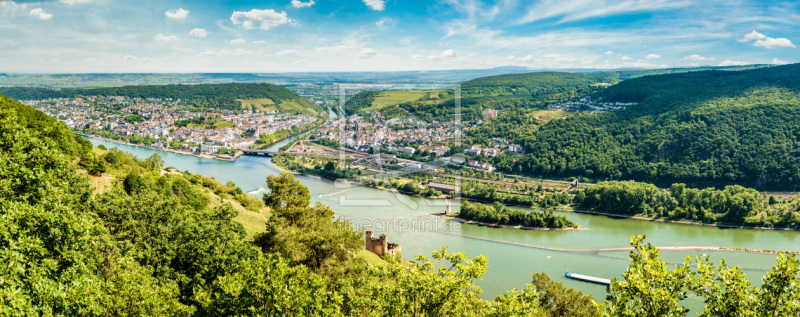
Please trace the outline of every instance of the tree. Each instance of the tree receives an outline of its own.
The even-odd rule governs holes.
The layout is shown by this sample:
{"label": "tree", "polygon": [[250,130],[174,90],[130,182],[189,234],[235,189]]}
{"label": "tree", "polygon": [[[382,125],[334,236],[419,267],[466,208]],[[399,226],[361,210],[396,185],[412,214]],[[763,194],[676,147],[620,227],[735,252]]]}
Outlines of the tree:
{"label": "tree", "polygon": [[565,317],[578,316],[599,316],[599,313],[595,307],[591,295],[583,295],[580,291],[570,288],[565,287],[563,283],[553,282],[546,273],[533,273],[532,284],[538,295],[537,298],[539,308],[544,315],[554,317],[561,316]]}
{"label": "tree", "polygon": [[150,170],[159,170],[163,167],[164,163],[163,159],[158,153],[154,153],[143,161],[142,162],[144,167]]}
{"label": "tree", "polygon": [[327,289],[328,279],[311,271],[306,266],[291,266],[289,262],[281,258],[269,258],[261,256],[255,259],[244,261],[238,269],[218,278],[209,289],[200,290],[194,299],[199,303],[201,315],[218,316],[273,316],[282,315],[305,316],[325,316],[340,315],[341,297]]}
{"label": "tree", "polygon": [[605,304],[600,307],[604,316],[685,316],[689,310],[679,302],[687,297],[687,287],[690,282],[690,258],[686,259],[683,265],[677,266],[675,270],[668,270],[667,265],[663,260],[659,259],[659,250],[648,243],[643,245],[644,236],[635,236],[630,239],[634,250],[630,252],[630,266],[623,275],[623,281],[613,279],[608,289],[608,293]]}
{"label": "tree", "polygon": [[260,246],[265,253],[273,253],[281,255],[289,260],[294,264],[303,264],[316,271],[345,271],[349,269],[348,265],[352,260],[351,254],[363,246],[362,234],[353,230],[349,222],[339,219],[333,219],[334,213],[329,207],[320,204],[309,206],[310,197],[307,188],[290,174],[282,173],[278,176],[269,175],[268,180],[269,194],[264,195],[264,204],[272,209],[272,214],[267,223],[267,231],[255,238],[256,244]]}
{"label": "tree", "polygon": [[[430,261],[426,256],[419,255],[415,264],[408,266],[397,264],[378,266],[369,266],[368,274],[379,279],[377,283],[370,283],[359,287],[361,294],[371,299],[370,308],[392,316],[408,315],[413,316],[468,316],[479,315],[490,308],[491,303],[480,299],[481,288],[472,283],[484,275],[488,261],[485,256],[479,256],[469,259],[462,253],[450,253],[445,246],[434,252]],[[390,280],[394,283],[379,282],[383,280]]]}
{"label": "tree", "polygon": [[95,159],[88,171],[91,175],[97,176],[101,175],[106,172],[107,168],[107,164],[105,160],[101,159]]}
{"label": "tree", "polygon": [[273,213],[289,219],[293,225],[295,221],[294,209],[308,206],[310,199],[308,188],[303,185],[294,177],[288,173],[284,172],[277,176],[273,175],[269,175],[267,179],[267,184],[270,192],[263,195],[263,200],[266,206],[272,209]]}
{"label": "tree", "polygon": [[123,187],[125,191],[129,195],[134,195],[139,193],[143,191],[145,187],[144,181],[143,181],[141,176],[138,173],[134,172],[129,174],[124,178],[123,183]]}

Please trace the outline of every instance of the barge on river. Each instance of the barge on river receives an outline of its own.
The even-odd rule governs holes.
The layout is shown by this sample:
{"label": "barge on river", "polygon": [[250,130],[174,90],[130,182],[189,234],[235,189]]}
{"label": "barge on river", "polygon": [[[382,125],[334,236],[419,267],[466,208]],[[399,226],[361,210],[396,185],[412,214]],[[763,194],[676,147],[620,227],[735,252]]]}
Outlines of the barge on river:
{"label": "barge on river", "polygon": [[566,272],[563,276],[567,278],[579,281],[591,283],[608,286],[612,282],[608,279],[579,274]]}

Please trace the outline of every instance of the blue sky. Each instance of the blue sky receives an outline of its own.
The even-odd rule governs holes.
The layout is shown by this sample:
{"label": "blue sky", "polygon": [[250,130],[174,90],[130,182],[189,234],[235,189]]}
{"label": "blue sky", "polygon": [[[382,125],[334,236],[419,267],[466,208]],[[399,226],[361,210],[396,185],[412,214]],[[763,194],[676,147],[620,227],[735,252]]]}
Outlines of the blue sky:
{"label": "blue sky", "polygon": [[650,68],[706,65],[777,64],[800,62],[800,54],[796,46],[800,41],[800,1],[632,0],[541,0],[537,1],[399,0],[301,0],[262,1],[85,0],[0,0],[0,72],[296,72],[319,71],[379,71],[486,68],[502,66],[525,66],[538,69],[589,68]]}

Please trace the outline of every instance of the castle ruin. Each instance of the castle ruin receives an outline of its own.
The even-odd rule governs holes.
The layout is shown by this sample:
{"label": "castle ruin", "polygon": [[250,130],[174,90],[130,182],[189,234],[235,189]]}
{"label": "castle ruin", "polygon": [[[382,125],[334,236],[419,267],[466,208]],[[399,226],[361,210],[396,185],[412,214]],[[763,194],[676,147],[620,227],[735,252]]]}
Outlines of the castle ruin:
{"label": "castle ruin", "polygon": [[381,234],[378,238],[373,237],[374,232],[371,228],[366,231],[365,243],[366,241],[366,250],[372,252],[381,257],[385,254],[388,254],[393,256],[401,252],[401,248],[400,244],[394,243],[389,243],[385,234]]}

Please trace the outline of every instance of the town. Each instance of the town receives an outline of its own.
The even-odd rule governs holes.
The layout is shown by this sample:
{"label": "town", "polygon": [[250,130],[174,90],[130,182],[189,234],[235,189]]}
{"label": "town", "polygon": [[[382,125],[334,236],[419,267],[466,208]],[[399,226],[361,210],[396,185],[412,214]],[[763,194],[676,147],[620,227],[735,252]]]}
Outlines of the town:
{"label": "town", "polygon": [[[368,118],[355,115],[327,124],[313,134],[316,139],[334,140],[343,146],[354,151],[365,153],[382,152],[390,154],[389,159],[401,156],[409,167],[420,166],[416,161],[425,161],[440,159],[452,164],[463,165],[492,172],[496,169],[490,164],[480,162],[474,159],[468,161],[467,157],[494,157],[503,152],[510,154],[525,154],[521,146],[500,138],[493,138],[488,146],[478,145],[462,146],[460,138],[464,136],[464,131],[478,127],[478,123],[457,124],[456,122],[441,122],[435,121],[428,123],[417,119],[411,116],[395,117],[386,121],[378,111],[368,111]],[[498,111],[487,109],[484,113],[484,119],[489,120],[497,116]]]}
{"label": "town", "polygon": [[253,147],[271,139],[266,137],[284,130],[290,130],[316,122],[319,118],[305,114],[292,114],[273,112],[255,112],[223,110],[208,112],[182,106],[180,100],[149,98],[131,98],[115,96],[88,96],[74,99],[63,98],[40,100],[27,100],[26,103],[60,120],[76,132],[117,141],[143,145],[154,148],[178,150],[201,154],[235,154],[239,150]]}

